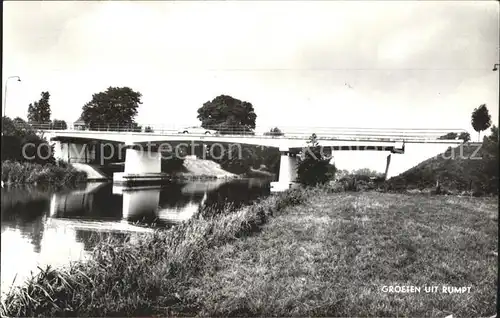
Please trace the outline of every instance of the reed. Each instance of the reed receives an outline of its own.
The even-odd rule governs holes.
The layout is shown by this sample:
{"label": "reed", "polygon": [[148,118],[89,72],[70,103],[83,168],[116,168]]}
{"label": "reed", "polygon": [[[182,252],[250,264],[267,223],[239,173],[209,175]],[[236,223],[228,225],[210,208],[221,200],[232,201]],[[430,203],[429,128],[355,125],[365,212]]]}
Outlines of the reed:
{"label": "reed", "polygon": [[11,161],[2,161],[2,170],[1,181],[6,185],[30,184],[31,185],[50,185],[59,186],[74,185],[86,181],[87,176],[85,172],[79,171],[70,165],[65,166],[61,166],[50,164],[43,165],[34,163]]}

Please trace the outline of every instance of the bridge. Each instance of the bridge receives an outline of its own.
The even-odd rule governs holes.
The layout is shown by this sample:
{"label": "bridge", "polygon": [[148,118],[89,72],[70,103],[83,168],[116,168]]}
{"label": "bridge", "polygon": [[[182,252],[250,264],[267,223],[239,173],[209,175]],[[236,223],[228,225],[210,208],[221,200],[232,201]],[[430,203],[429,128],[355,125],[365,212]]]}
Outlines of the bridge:
{"label": "bridge", "polygon": [[314,134],[322,150],[327,155],[340,151],[381,151],[388,152],[386,167],[386,175],[389,168],[392,154],[404,154],[406,144],[419,143],[438,145],[443,152],[450,146],[462,144],[463,140],[444,140],[440,137],[451,132],[458,134],[466,131],[462,129],[400,129],[354,128],[287,127],[283,134],[275,135],[269,133],[269,129],[259,129],[251,132],[217,131],[213,133],[207,129],[207,133],[184,133],[172,127],[160,127],[148,126],[147,130],[128,127],[97,127],[82,129],[73,126],[63,131],[40,125],[36,128],[55,144],[55,157],[62,160],[81,159],[90,155],[87,144],[98,141],[103,147],[108,143],[117,144],[125,153],[125,165],[124,172],[114,173],[112,180],[116,183],[150,182],[161,180],[166,177],[161,171],[161,163],[162,153],[166,151],[178,154],[177,149],[188,146],[192,149],[198,146],[211,147],[223,144],[232,146],[253,145],[278,148],[281,153],[279,177],[277,182],[272,183],[272,191],[282,191],[289,188],[295,180],[298,157],[306,151],[311,135]]}

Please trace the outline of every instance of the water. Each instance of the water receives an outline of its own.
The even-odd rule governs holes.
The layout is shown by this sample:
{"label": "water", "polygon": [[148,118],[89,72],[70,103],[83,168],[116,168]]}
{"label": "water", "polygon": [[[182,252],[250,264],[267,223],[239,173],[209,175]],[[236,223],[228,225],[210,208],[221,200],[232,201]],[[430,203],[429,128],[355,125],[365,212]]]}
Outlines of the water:
{"label": "water", "polygon": [[111,183],[90,183],[77,189],[56,191],[45,190],[37,188],[19,188],[1,189],[1,267],[2,293],[7,291],[15,278],[15,285],[20,283],[33,272],[38,272],[37,267],[62,266],[73,260],[85,259],[95,245],[95,234],[125,238],[130,232],[147,232],[159,227],[165,228],[192,217],[197,212],[210,214],[229,204],[233,210],[270,194],[269,181],[253,179],[244,180],[196,182],[130,189],[115,186]]}

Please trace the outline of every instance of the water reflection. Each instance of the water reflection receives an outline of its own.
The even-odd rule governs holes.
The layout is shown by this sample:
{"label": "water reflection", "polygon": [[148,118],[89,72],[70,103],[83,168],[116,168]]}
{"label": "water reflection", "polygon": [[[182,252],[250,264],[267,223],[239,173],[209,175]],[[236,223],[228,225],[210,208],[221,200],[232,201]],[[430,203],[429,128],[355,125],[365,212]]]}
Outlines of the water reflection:
{"label": "water reflection", "polygon": [[16,273],[19,274],[16,281],[20,281],[39,266],[51,265],[58,266],[66,264],[71,260],[82,259],[94,248],[97,241],[96,237],[111,236],[125,240],[130,233],[152,231],[152,227],[167,227],[188,219],[197,213],[210,214],[229,203],[236,209],[270,193],[267,180],[246,180],[198,182],[179,184],[174,183],[158,187],[122,188],[114,186],[110,183],[89,183],[85,186],[74,190],[53,191],[34,188],[1,189],[1,217],[2,253],[1,261],[2,293],[9,286]]}
{"label": "water reflection", "polygon": [[50,206],[50,216],[53,218],[80,218],[106,220],[122,220],[122,199],[120,195],[114,195],[110,190],[112,185],[108,183],[88,183],[86,188],[81,190],[58,192],[52,194]]}

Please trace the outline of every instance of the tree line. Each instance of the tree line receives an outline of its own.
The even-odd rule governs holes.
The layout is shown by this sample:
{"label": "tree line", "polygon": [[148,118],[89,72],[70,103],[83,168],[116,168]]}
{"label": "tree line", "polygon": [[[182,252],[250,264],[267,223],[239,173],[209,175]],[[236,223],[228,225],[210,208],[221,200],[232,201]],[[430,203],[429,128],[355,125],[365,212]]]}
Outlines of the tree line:
{"label": "tree line", "polygon": [[[139,107],[142,103],[142,94],[128,87],[109,87],[104,91],[93,94],[91,100],[83,105],[80,118],[86,127],[90,128],[106,126],[112,127],[129,127],[134,130],[142,131],[142,127],[136,122]],[[203,128],[216,130],[221,133],[240,134],[253,134],[256,126],[257,115],[253,106],[250,102],[240,100],[228,95],[220,95],[206,102],[197,111],[197,117]],[[238,150],[225,148],[213,158],[208,157],[204,154],[205,158],[221,163],[222,168],[234,173],[240,174],[248,172],[250,168],[260,169],[279,174],[280,152],[275,148],[245,145],[242,149],[242,157],[231,152]],[[311,184],[323,183],[331,179],[335,173],[335,167],[329,163],[329,158],[325,158],[319,151],[319,146],[316,136],[312,134],[308,147],[301,157],[298,169],[298,176],[300,183]],[[54,129],[67,129],[67,122],[56,119],[51,120],[50,96],[49,92],[42,92],[40,100],[28,105],[28,124],[44,123],[48,124]],[[26,126],[24,120],[18,117],[13,120],[6,118],[3,131],[22,139],[33,138],[34,130]],[[491,126],[491,118],[485,103],[474,110],[471,117],[471,124],[474,130],[478,132],[478,139],[480,134]],[[459,135],[452,132],[438,138],[441,139],[462,139],[466,141],[470,141],[470,135],[464,132]],[[277,126],[268,131],[265,136],[281,136],[285,134]],[[161,164],[169,169],[182,166],[182,160]],[[153,132],[152,127],[145,127],[145,132]],[[20,143],[25,142],[18,140],[17,145],[11,147],[17,148]]]}

